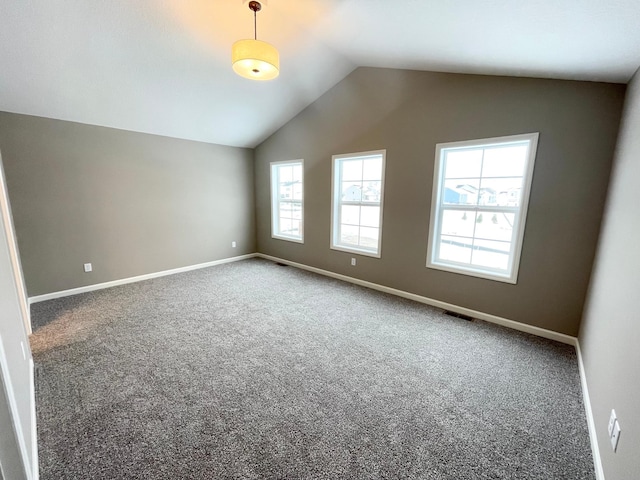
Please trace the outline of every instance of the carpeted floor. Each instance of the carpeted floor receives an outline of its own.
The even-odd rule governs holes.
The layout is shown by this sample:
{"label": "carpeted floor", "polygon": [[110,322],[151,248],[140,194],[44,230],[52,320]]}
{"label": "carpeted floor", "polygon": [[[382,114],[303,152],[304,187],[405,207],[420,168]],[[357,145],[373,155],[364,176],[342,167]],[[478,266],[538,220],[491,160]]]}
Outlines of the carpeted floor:
{"label": "carpeted floor", "polygon": [[446,316],[438,309],[263,260],[254,259],[31,305],[35,332],[31,339],[35,361],[41,480],[84,479],[536,479],[594,479],[594,473],[574,348],[479,321],[470,322]]}

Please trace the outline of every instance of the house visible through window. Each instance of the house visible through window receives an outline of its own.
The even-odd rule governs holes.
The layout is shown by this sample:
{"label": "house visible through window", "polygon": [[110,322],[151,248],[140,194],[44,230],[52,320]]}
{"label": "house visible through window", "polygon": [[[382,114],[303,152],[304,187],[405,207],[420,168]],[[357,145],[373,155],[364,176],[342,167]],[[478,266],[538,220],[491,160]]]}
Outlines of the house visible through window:
{"label": "house visible through window", "polygon": [[332,249],[347,251],[371,256],[380,257],[384,181],[384,171],[386,150],[371,152],[333,156],[333,170],[331,246]]}
{"label": "house visible through window", "polygon": [[303,219],[304,214],[303,201],[304,190],[303,179],[303,160],[293,160],[295,161],[271,162],[271,200],[272,222],[272,237],[303,243],[304,224]]}
{"label": "house visible through window", "polygon": [[516,283],[530,188],[537,144],[538,133],[436,145],[436,152],[432,206],[429,236],[427,267],[460,273],[512,283]]}

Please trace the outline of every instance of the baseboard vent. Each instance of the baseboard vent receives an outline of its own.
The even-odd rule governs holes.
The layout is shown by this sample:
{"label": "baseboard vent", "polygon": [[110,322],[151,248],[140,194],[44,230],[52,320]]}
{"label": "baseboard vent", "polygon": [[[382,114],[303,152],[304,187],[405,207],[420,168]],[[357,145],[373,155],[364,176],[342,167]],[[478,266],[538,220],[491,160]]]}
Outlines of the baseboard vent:
{"label": "baseboard vent", "polygon": [[459,313],[446,310],[443,312],[447,315],[462,319],[468,321],[473,321],[473,318],[469,316]]}

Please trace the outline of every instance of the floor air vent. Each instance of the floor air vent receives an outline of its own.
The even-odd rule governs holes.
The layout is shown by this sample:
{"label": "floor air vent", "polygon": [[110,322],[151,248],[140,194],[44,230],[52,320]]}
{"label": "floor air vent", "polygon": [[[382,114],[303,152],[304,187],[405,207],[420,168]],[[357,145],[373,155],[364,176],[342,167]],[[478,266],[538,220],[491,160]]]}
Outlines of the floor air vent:
{"label": "floor air vent", "polygon": [[473,321],[473,318],[469,316],[455,312],[445,310],[444,313],[447,315],[458,318],[468,321]]}

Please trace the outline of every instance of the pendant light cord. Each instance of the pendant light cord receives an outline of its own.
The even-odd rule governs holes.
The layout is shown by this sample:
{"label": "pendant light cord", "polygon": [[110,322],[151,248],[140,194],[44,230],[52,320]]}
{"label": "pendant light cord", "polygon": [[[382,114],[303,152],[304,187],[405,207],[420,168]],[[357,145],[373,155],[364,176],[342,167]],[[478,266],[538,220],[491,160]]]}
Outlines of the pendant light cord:
{"label": "pendant light cord", "polygon": [[257,40],[257,13],[254,9],[254,40]]}

